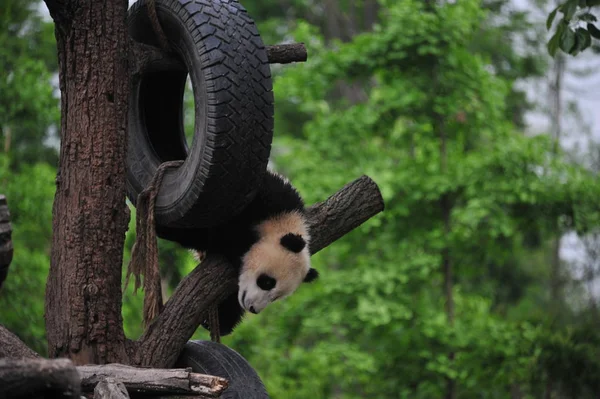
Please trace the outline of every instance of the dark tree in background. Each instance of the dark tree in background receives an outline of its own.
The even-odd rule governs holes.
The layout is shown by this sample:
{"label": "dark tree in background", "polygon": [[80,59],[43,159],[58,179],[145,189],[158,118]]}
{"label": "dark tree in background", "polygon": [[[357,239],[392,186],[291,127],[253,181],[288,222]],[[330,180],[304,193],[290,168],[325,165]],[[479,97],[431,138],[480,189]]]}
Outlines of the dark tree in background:
{"label": "dark tree in background", "polygon": [[121,305],[121,271],[124,239],[129,219],[125,199],[125,171],[128,77],[126,15],[128,0],[77,1],[73,0],[45,0],[54,21],[58,52],[61,99],[61,144],[56,196],[53,211],[53,240],[50,271],[47,284],[45,317],[50,357],[64,356],[72,359],[76,364],[116,362],[125,361],[125,339],[122,326]]}

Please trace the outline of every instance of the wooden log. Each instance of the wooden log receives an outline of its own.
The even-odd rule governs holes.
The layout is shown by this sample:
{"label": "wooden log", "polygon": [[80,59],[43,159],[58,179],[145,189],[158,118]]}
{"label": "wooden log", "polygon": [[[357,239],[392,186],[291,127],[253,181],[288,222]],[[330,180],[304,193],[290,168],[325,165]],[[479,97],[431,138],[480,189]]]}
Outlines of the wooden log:
{"label": "wooden log", "polygon": [[93,391],[99,383],[108,378],[114,378],[123,383],[130,393],[153,394],[170,394],[201,395],[212,398],[219,397],[228,385],[227,379],[191,372],[191,369],[162,369],[140,368],[119,364],[107,364],[105,365],[92,365],[78,366],[77,370],[81,378],[81,386],[83,391]]}
{"label": "wooden log", "polygon": [[5,196],[0,194],[0,289],[7,276],[10,263],[11,263],[13,255],[12,232],[10,221],[10,214]]}
{"label": "wooden log", "polygon": [[[238,276],[224,258],[209,254],[204,261],[182,280],[160,314],[148,327],[138,342],[137,357],[133,363],[155,367],[171,367],[175,362],[179,354],[198,326],[210,306],[214,303],[225,298],[236,289]],[[311,235],[310,252],[314,254],[341,237],[384,209],[383,199],[375,182],[365,175],[343,187],[340,191],[323,202],[314,205],[308,209]]]}
{"label": "wooden log", "polygon": [[15,335],[2,325],[0,325],[0,358],[22,359],[23,358],[39,358],[40,356],[32,350]]}
{"label": "wooden log", "polygon": [[107,378],[97,384],[94,390],[94,399],[131,399],[124,384],[118,381],[113,378]]}
{"label": "wooden log", "polygon": [[72,362],[67,359],[49,359],[0,359],[0,398],[9,398],[13,399],[24,398],[80,398],[80,380],[78,372]]}
{"label": "wooden log", "polygon": [[[132,75],[138,75],[141,71],[173,69],[185,70],[185,66],[181,60],[172,53],[166,52],[159,48],[141,43],[130,39],[129,52],[129,57],[131,72]],[[286,44],[266,46],[268,61],[272,64],[285,64],[295,62],[305,62],[307,59],[307,50],[304,43],[293,43],[291,44]]]}

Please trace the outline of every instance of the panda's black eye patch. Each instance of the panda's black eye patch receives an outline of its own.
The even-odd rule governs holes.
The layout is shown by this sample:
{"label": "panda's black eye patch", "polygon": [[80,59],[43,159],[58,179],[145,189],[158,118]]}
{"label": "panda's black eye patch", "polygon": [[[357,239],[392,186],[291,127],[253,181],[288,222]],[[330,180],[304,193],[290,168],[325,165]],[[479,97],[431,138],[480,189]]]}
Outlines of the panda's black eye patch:
{"label": "panda's black eye patch", "polygon": [[284,235],[280,240],[281,245],[287,249],[293,252],[298,253],[302,251],[305,247],[306,243],[302,236],[297,234],[291,233],[287,233],[289,234]]}
{"label": "panda's black eye patch", "polygon": [[269,291],[274,288],[276,284],[276,280],[273,278],[265,274],[261,274],[257,279],[257,286],[261,289],[267,291]]}

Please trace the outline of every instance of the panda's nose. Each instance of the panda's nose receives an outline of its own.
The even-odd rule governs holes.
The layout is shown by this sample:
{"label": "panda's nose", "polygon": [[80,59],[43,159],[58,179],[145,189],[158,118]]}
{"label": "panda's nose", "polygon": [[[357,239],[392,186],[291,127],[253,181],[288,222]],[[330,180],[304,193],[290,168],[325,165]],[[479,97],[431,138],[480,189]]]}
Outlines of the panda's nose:
{"label": "panda's nose", "polygon": [[258,314],[257,313],[253,306],[250,306],[249,311],[254,314]]}

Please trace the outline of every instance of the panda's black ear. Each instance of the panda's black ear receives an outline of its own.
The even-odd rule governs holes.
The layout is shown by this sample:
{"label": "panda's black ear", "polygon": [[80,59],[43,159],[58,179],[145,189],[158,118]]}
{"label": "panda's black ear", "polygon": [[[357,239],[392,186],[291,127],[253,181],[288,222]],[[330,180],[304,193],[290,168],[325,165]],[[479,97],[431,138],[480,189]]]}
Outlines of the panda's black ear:
{"label": "panda's black ear", "polygon": [[307,274],[304,279],[304,282],[307,283],[313,282],[315,280],[319,277],[319,273],[316,269],[312,268],[310,268]]}
{"label": "panda's black ear", "polygon": [[306,244],[305,240],[303,239],[301,235],[289,233],[280,238],[280,242],[282,246],[291,251],[295,253],[299,253],[305,248]]}

